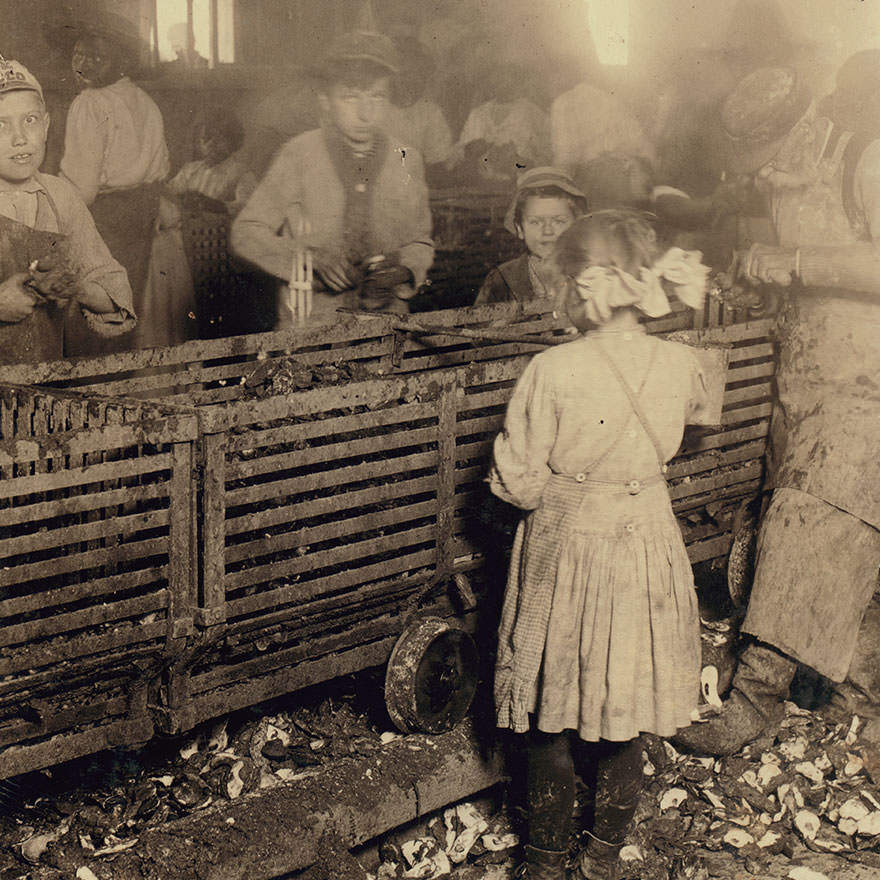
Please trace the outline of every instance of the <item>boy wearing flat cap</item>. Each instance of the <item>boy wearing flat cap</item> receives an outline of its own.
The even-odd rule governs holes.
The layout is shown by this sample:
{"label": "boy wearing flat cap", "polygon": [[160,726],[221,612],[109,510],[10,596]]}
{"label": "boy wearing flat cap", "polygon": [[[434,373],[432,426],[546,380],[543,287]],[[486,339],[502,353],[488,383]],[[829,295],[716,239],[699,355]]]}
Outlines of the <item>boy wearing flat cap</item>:
{"label": "boy wearing flat cap", "polygon": [[549,166],[540,166],[523,172],[518,179],[516,191],[504,219],[504,227],[523,242],[526,250],[522,255],[491,270],[484,281],[473,305],[550,298],[553,294],[553,278],[548,266],[556,240],[574,221],[587,210],[587,199],[571,178],[560,170]]}
{"label": "boy wearing flat cap", "polygon": [[132,329],[135,323],[132,295],[124,269],[111,255],[97,231],[91,215],[74,187],[60,178],[38,172],[44,157],[49,120],[39,82],[21,63],[0,58],[0,364],[53,360],[63,356],[63,331],[65,312],[80,312],[90,330],[99,336],[110,337]]}
{"label": "boy wearing flat cap", "polygon": [[408,303],[425,279],[434,255],[429,207],[422,159],[416,150],[395,142],[384,132],[393,79],[398,69],[393,43],[382,34],[355,31],[342,35],[328,50],[320,70],[319,100],[322,126],[291,139],[282,148],[252,196],[231,226],[231,248],[241,257],[286,283],[291,277],[294,260],[304,249],[310,253],[316,277],[310,315],[292,313],[283,287],[279,294],[277,326],[282,329],[307,320],[310,324],[332,323],[339,307],[408,313]]}
{"label": "boy wearing flat cap", "polygon": [[759,68],[740,82],[723,105],[722,122],[730,147],[729,169],[754,176],[769,200],[778,244],[756,244],[738,257],[739,276],[752,285],[785,287],[784,303],[778,326],[777,406],[772,417],[768,486],[774,490],[760,524],[755,575],[743,630],[751,639],[741,654],[729,699],[717,717],[679,732],[679,743],[712,754],[730,754],[778,723],[798,661],[836,683],[831,709],[878,715],[876,660],[863,662],[880,648],[876,625],[878,606],[872,604],[880,561],[880,462],[875,438],[880,419],[880,348],[880,141],[863,141],[815,113],[813,99],[792,68]]}

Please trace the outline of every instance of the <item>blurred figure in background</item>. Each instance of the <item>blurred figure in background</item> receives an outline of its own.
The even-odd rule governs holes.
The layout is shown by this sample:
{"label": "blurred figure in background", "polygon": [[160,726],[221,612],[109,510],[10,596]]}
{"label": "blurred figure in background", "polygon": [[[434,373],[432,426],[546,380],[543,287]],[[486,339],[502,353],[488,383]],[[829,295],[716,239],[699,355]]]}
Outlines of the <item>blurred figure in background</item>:
{"label": "blurred figure in background", "polygon": [[[152,239],[158,213],[161,184],[169,174],[169,158],[161,112],[151,97],[130,78],[140,51],[139,38],[132,24],[120,16],[107,16],[96,22],[72,25],[78,36],[72,55],[72,70],[79,93],[68,111],[63,158],[60,164],[61,176],[71,182],[91,209],[97,228],[116,259],[126,268],[134,297],[135,309],[142,325],[149,325],[153,317],[141,307],[148,271]],[[135,340],[128,335],[108,340],[95,340],[74,313],[68,324],[65,342],[68,355],[95,355],[131,348]]]}
{"label": "blurred figure in background", "polygon": [[836,90],[823,101],[821,111],[838,125],[848,130],[875,138],[880,137],[880,49],[870,49],[856,53],[848,58],[836,74]]}
{"label": "blurred figure in background", "polygon": [[471,109],[448,163],[464,180],[486,182],[511,182],[525,169],[549,164],[550,150],[549,116],[526,93],[529,88],[530,79],[523,68],[510,64],[496,69],[485,77],[485,93],[491,96]]}
{"label": "blurred figure in background", "polygon": [[606,153],[620,154],[654,163],[654,149],[633,112],[617,97],[585,81],[556,97],[551,105],[550,118],[553,164],[568,174],[589,197],[590,179],[582,179],[585,167],[593,160]]}
{"label": "blurred figure in background", "polygon": [[420,152],[425,163],[427,180],[442,173],[442,167],[449,157],[452,149],[452,135],[444,114],[438,103],[425,95],[425,91],[436,69],[436,62],[426,46],[409,38],[398,37],[395,41],[401,60],[401,75],[397,78],[394,93],[394,103],[389,112],[388,129],[401,143],[408,144]]}
{"label": "blurred figure in background", "polygon": [[244,142],[244,128],[235,114],[222,108],[216,108],[205,114],[205,118],[197,123],[195,138],[199,158],[185,164],[168,183],[168,189],[188,203],[198,204],[198,196],[223,204],[214,207],[226,209],[233,215],[237,213],[253,192],[258,182],[256,176],[247,166],[240,152]]}

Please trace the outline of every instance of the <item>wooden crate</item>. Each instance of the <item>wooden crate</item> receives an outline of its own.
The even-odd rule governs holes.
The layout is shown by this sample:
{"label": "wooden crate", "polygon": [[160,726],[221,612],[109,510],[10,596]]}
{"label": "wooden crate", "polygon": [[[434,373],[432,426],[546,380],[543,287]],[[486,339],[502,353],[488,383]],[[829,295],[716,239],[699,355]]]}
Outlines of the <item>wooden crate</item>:
{"label": "wooden crate", "polygon": [[[509,393],[531,354],[545,346],[509,334],[559,334],[561,322],[539,302],[435,312],[414,317],[424,328],[417,333],[401,330],[394,315],[342,315],[333,327],[214,340],[87,361],[11,367],[15,379],[54,387],[45,395],[105,401],[108,394],[136,411],[161,399],[193,433],[181,439],[198,465],[189,529],[197,538],[189,561],[199,576],[191,602],[161,606],[168,628],[191,636],[163,642],[158,635],[141,648],[161,663],[146,687],[151,722],[168,731],[185,729],[202,720],[344,674],[383,663],[414,610],[450,616],[473,606],[491,608],[490,594],[497,594],[516,511],[492,500],[484,483],[493,438],[501,426]],[[722,427],[690,436],[668,472],[673,500],[693,562],[723,563],[730,544],[733,512],[760,490],[774,361],[769,322],[742,323],[716,305],[695,316],[684,309],[647,324],[652,334],[689,333],[693,344],[721,344],[731,349]],[[314,371],[312,385],[280,392],[266,385],[274,370],[293,364]],[[122,650],[89,654],[101,676],[117,675]],[[194,587],[158,578],[141,592],[150,597],[154,582],[172,598]],[[500,338],[477,341],[454,334],[459,329],[495,332]],[[333,382],[340,364],[357,378]],[[85,571],[82,579],[96,578],[98,595],[107,577]],[[114,735],[131,742],[132,734],[119,727]],[[79,542],[93,538],[90,531],[74,535]],[[170,484],[178,471],[165,472]]]}
{"label": "wooden crate", "polygon": [[148,703],[158,696],[148,690],[175,649],[191,632],[195,597],[193,559],[193,454],[197,431],[196,416],[147,403],[125,402],[7,385],[0,386],[0,778],[115,745],[149,739],[153,730]]}

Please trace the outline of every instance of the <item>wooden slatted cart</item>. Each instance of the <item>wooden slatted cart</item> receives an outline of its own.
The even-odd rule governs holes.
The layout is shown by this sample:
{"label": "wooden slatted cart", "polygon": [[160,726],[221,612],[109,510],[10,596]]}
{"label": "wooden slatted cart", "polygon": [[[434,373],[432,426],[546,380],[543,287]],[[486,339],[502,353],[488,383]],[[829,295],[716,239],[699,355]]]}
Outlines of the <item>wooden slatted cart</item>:
{"label": "wooden slatted cart", "polygon": [[[0,399],[0,778],[112,745],[143,741],[156,730],[181,731],[209,718],[354,671],[384,664],[408,623],[424,615],[463,619],[471,629],[498,598],[502,534],[483,480],[512,386],[532,354],[543,347],[526,337],[561,333],[559,321],[539,304],[491,306],[420,314],[416,333],[392,316],[343,315],[333,327],[212,340],[88,361],[8,367]],[[684,333],[696,344],[723,344],[731,354],[721,427],[689,437],[668,471],[673,501],[693,562],[724,562],[736,508],[760,492],[774,360],[769,321],[745,322],[715,306],[697,317],[684,310],[649,323],[650,333]],[[272,382],[284,371],[296,381],[280,387]]]}

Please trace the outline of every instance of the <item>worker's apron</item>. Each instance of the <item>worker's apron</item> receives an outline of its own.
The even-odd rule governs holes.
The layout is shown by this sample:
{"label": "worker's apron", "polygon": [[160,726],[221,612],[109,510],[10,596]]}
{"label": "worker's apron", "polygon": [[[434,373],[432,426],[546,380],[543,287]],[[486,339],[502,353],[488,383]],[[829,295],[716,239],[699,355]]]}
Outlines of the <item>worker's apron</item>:
{"label": "worker's apron", "polygon": [[[62,358],[64,310],[51,304],[38,304],[30,316],[17,323],[0,323],[0,364],[47,361]],[[4,280],[16,273],[27,272],[32,262],[48,255],[63,244],[66,237],[60,233],[43,231],[0,215],[0,277]],[[58,215],[53,203],[40,193],[36,222],[38,226],[59,226]]]}
{"label": "worker's apron", "polygon": [[[877,454],[876,434],[880,421],[880,351],[880,305],[873,294],[836,289],[794,289],[781,315],[778,330],[777,402],[772,419],[768,484],[774,488],[797,489],[855,518],[852,529],[880,528],[880,458]],[[824,536],[821,512],[810,516],[810,531],[802,553],[793,550],[785,531],[792,514],[767,518],[762,526],[760,554],[744,630],[778,647],[830,677],[840,679],[848,666],[854,650],[859,621],[874,589],[879,558],[869,562],[872,575],[843,575],[833,585],[809,563],[808,543],[846,563],[838,524]],[[853,228],[841,204],[843,138],[834,153],[820,164],[820,180],[812,186],[781,196],[773,206],[780,246],[789,248],[855,243],[863,232]],[[778,562],[761,567],[761,555]]]}

